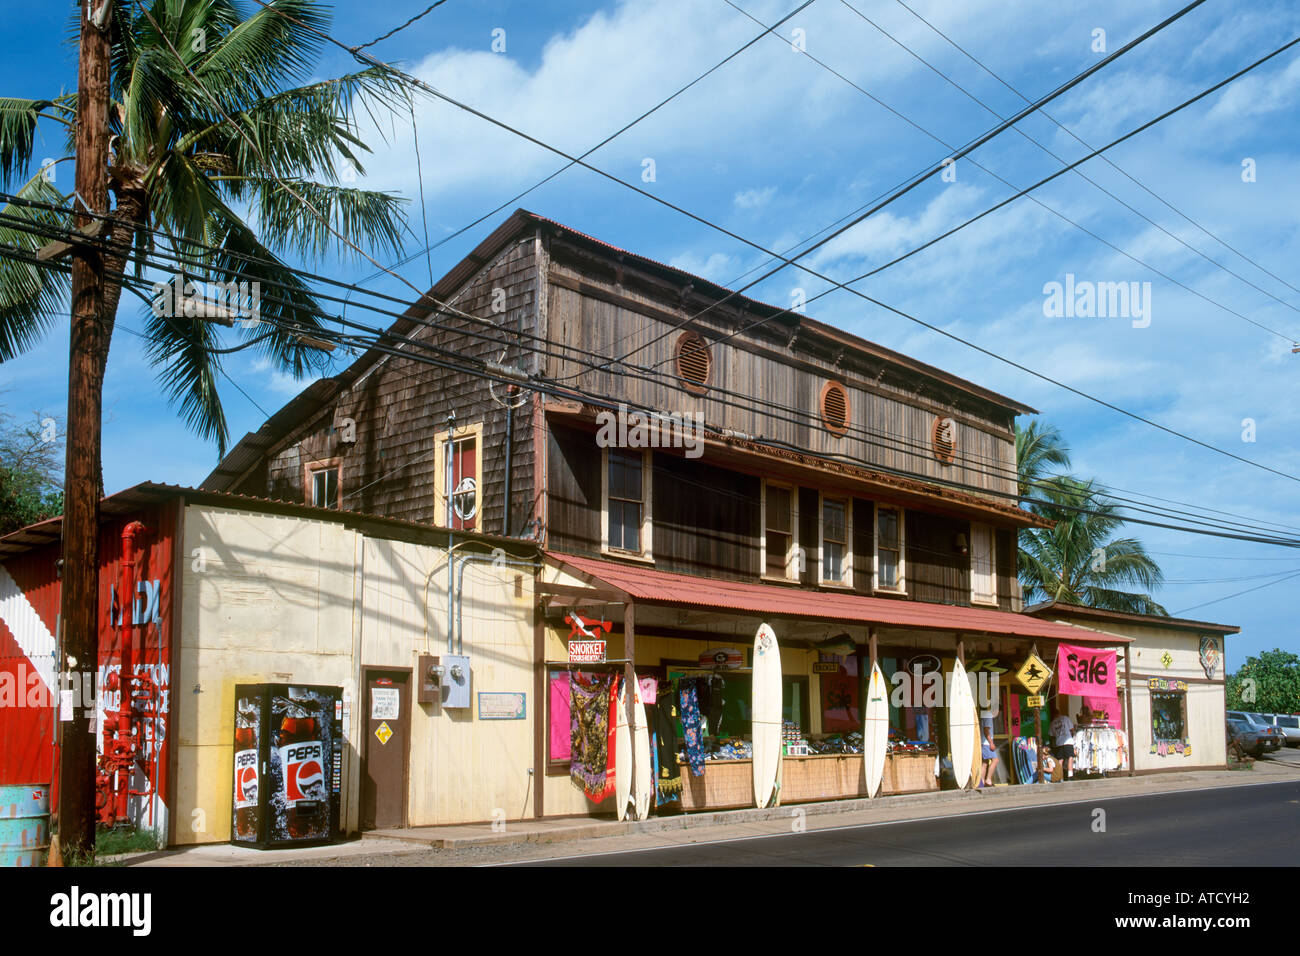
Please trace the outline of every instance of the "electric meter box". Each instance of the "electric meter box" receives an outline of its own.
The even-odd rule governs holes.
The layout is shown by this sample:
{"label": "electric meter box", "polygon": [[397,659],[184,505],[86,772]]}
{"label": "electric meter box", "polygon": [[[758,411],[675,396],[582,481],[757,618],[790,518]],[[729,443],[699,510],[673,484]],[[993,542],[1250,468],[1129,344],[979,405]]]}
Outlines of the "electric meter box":
{"label": "electric meter box", "polygon": [[469,656],[447,655],[441,656],[419,655],[417,662],[417,680],[416,687],[418,703],[440,703],[445,708],[471,708],[471,669]]}

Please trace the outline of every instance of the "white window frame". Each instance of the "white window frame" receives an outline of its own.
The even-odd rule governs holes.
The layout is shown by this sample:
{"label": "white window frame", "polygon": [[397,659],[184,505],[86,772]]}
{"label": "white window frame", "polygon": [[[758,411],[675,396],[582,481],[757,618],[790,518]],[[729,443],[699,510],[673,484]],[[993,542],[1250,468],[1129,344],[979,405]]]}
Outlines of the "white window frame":
{"label": "white window frame", "polygon": [[[818,577],[820,586],[841,588],[852,591],[854,584],[853,547],[853,496],[849,494],[829,494],[819,491],[818,496]],[[843,580],[838,581],[827,579],[825,575],[825,562],[824,558],[825,530],[824,505],[827,498],[834,500],[843,500],[845,504],[845,528]]]}
{"label": "white window frame", "polygon": [[[760,564],[760,576],[765,580],[788,582],[798,582],[802,576],[799,559],[799,509],[798,505],[799,491],[798,486],[764,479],[762,485],[759,544]],[[767,492],[769,487],[776,487],[786,491],[790,494],[791,518],[790,546],[785,558],[785,575],[781,577],[774,576],[768,572],[767,537]]]}
{"label": "white window frame", "polygon": [[478,498],[474,521],[474,531],[482,532],[485,495],[485,484],[483,466],[483,422],[477,422],[435,434],[435,501],[434,524],[439,527],[451,527],[452,522],[448,518],[449,503],[448,496],[455,490],[446,488],[446,456],[447,446],[450,441],[461,441],[471,438],[475,439],[475,478]]}
{"label": "white window frame", "polygon": [[[873,592],[907,595],[905,523],[906,510],[901,506],[890,504],[881,505],[873,501],[872,524],[872,578]],[[898,585],[893,587],[880,586],[879,567],[879,513],[882,509],[896,511],[898,515]]]}
{"label": "white window frame", "polygon": [[[970,526],[970,538],[969,542],[970,562],[971,596],[972,604],[997,607],[998,602],[997,546],[995,529],[989,524],[971,521]],[[981,595],[977,592],[976,577],[976,531],[977,527],[987,533],[988,541],[989,580],[991,584],[991,595]]]}
{"label": "white window frame", "polygon": [[[642,449],[642,487],[643,503],[640,530],[641,552],[636,552],[611,548],[609,544],[609,447],[601,447],[601,550],[603,554],[653,563],[652,533],[653,529],[652,513],[653,503],[653,459],[651,449]],[[617,449],[613,451],[629,454],[635,453],[637,449]]]}
{"label": "white window frame", "polygon": [[319,473],[334,470],[338,471],[336,480],[338,501],[337,510],[343,510],[342,504],[344,496],[342,479],[343,473],[341,457],[334,457],[329,459],[317,460],[307,463],[304,467],[304,495],[305,503],[310,506],[330,508],[330,505],[316,505],[314,493],[315,476]]}

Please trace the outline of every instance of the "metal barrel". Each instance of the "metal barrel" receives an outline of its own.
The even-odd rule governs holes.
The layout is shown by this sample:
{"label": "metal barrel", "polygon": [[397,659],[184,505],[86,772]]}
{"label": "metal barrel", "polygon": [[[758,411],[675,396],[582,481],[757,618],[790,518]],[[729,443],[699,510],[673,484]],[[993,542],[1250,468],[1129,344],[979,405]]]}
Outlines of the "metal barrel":
{"label": "metal barrel", "polygon": [[0,867],[19,867],[44,866],[49,848],[50,787],[46,784],[0,785]]}

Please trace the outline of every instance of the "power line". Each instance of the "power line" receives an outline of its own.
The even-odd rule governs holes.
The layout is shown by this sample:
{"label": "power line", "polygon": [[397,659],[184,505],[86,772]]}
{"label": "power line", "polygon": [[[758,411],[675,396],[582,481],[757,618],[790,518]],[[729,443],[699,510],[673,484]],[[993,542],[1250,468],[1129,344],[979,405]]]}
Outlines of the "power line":
{"label": "power line", "polygon": [[1300,569],[1285,577],[1231,594],[1179,610],[1172,616],[1180,616],[1188,612],[1237,597],[1296,578],[1300,576]]}
{"label": "power line", "polygon": [[[1142,503],[1110,493],[1108,489],[1098,489],[1095,494],[1100,495],[1105,494],[1109,501],[1126,502],[1126,508],[1159,516],[1179,518],[1214,527],[1246,527],[1237,522],[1208,521],[1202,520],[1201,516],[1174,509],[1148,507]],[[727,391],[728,395],[737,395],[747,401],[742,403],[714,397],[713,401],[720,401],[732,406],[748,410],[751,404],[767,405],[772,408],[784,411],[792,411],[800,417],[796,419],[776,414],[769,416],[798,424],[809,425],[813,420],[812,414],[783,404],[763,400],[757,397],[715,388],[717,392]],[[901,450],[912,453],[922,458],[928,457],[929,449],[923,442],[910,441],[904,436],[889,432],[877,433],[883,438],[893,441],[893,445],[872,441],[871,434],[868,430],[866,444],[876,446],[886,450]],[[398,338],[402,344],[430,349],[440,354],[464,360],[464,356],[459,353],[435,347],[428,343],[395,335],[380,329],[375,329],[342,319],[338,320],[348,325],[362,330],[368,335],[381,337],[386,336]],[[895,473],[937,484],[975,493],[993,493],[983,488],[966,485],[956,481],[894,469]],[[964,466],[972,473],[1011,481],[1018,477],[1017,473],[1012,469],[1001,466],[999,462],[994,462],[991,470],[971,464]],[[119,243],[116,251],[131,259],[159,269],[158,263]],[[880,471],[880,465],[859,459],[851,459],[854,463],[861,464]],[[1021,499],[1017,496],[1003,493],[996,493],[1008,498],[1030,502],[1036,501],[1029,498]],[[1251,530],[1258,529],[1258,519],[1247,518],[1252,524],[1248,526]],[[31,222],[18,221],[21,228],[34,228]],[[134,286],[128,286],[135,294],[143,296]],[[29,252],[20,257],[26,261],[31,258]],[[373,347],[373,343],[367,342],[359,343],[366,347]],[[1045,488],[1052,484],[1050,479],[1042,483]],[[351,336],[348,340],[349,344],[359,341]],[[1205,509],[1201,506],[1189,506],[1204,510],[1214,511],[1216,509]],[[982,461],[994,461],[980,456],[975,457]],[[477,365],[482,367],[478,360],[469,360]],[[297,330],[289,328],[295,334],[303,334]],[[267,296],[268,301],[277,301],[272,297]],[[1216,513],[1232,515],[1228,511]],[[1159,500],[1167,500],[1144,495]],[[110,239],[107,246],[113,245]],[[47,227],[45,233],[50,234]],[[212,350],[219,352],[224,350]]]}
{"label": "power line", "polygon": [[[426,243],[426,247],[394,263],[392,268],[400,267],[454,239],[515,203],[557,177],[650,116],[732,60],[759,41],[766,33],[760,33],[716,63],[711,67],[585,151],[533,185],[431,245]],[[783,24],[811,5],[816,0],[807,0],[780,19],[774,26]],[[384,269],[359,281],[363,285],[384,274]]]}
{"label": "power line", "polygon": [[[1108,157],[1102,157],[1104,162],[1176,214],[1231,252],[1294,292],[1300,293],[1300,289],[1234,247],[1196,220],[1186,214],[1133,176]],[[1018,90],[967,50],[902,0],[894,0],[922,23],[952,46],[987,74],[1023,101],[1028,102],[1027,98]],[[1043,116],[1081,145],[1088,149],[1093,147],[1045,111],[1040,111]]]}
{"label": "power line", "polygon": [[404,23],[392,29],[386,33],[364,44],[351,48],[352,53],[356,53],[390,38],[413,24],[447,1],[445,0],[437,0],[419,13],[413,16]]}

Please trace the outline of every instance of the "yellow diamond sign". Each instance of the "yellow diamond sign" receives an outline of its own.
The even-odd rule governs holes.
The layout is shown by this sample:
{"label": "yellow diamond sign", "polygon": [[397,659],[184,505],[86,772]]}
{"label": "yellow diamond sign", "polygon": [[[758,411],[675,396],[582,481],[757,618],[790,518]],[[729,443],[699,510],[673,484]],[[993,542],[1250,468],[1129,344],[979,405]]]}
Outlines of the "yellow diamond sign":
{"label": "yellow diamond sign", "polygon": [[393,735],[393,732],[386,722],[382,722],[375,732],[375,735],[379,740],[381,744],[386,744]]}
{"label": "yellow diamond sign", "polygon": [[1016,673],[1017,680],[1032,694],[1037,694],[1046,685],[1052,674],[1052,670],[1036,654],[1030,653],[1025,661]]}

